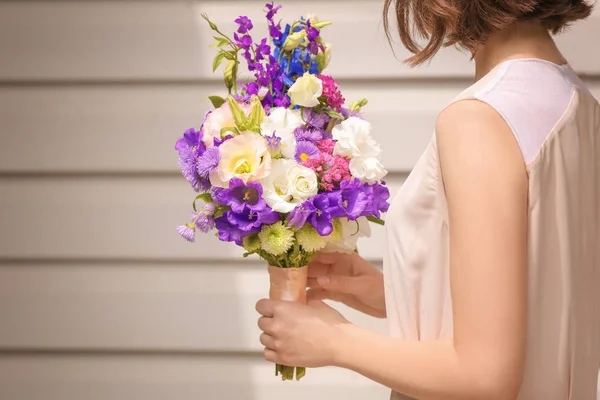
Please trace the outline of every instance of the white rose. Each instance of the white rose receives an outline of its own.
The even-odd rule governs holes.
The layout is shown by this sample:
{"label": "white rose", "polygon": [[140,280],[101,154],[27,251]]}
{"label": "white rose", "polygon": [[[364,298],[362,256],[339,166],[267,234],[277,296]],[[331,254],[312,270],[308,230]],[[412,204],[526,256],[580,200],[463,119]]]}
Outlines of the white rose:
{"label": "white rose", "polygon": [[332,133],[333,139],[337,141],[334,150],[334,154],[350,158],[361,158],[378,157],[381,153],[381,148],[371,136],[371,127],[370,123],[357,117],[351,117],[332,128]]}
{"label": "white rose", "polygon": [[270,115],[265,118],[261,125],[261,134],[264,136],[272,136],[273,134],[281,139],[280,145],[276,152],[279,151],[285,158],[292,159],[295,157],[296,149],[296,140],[293,131],[304,124],[300,111],[301,110],[292,110],[285,108],[279,107],[271,109]]}
{"label": "white rose", "polygon": [[316,75],[305,73],[303,76],[298,78],[288,91],[292,104],[304,107],[314,107],[320,104],[318,98],[322,95],[323,89],[323,85],[321,80]]}
{"label": "white rose", "polygon": [[289,213],[298,205],[318,194],[318,182],[316,174],[310,169],[300,165],[295,160],[277,159],[272,161],[271,174],[261,181],[263,188],[263,197],[268,205],[276,212],[285,213]]}
{"label": "white rose", "polygon": [[328,252],[350,253],[356,250],[358,239],[362,237],[370,237],[371,233],[370,224],[366,217],[361,217],[354,221],[349,220],[346,218],[340,218],[339,220],[341,224],[341,240],[329,242],[325,248],[321,251]]}
{"label": "white rose", "polygon": [[353,177],[359,178],[364,183],[373,184],[382,180],[387,174],[387,169],[386,171],[378,157],[369,157],[365,158],[359,157],[351,160],[349,164],[349,169]]}

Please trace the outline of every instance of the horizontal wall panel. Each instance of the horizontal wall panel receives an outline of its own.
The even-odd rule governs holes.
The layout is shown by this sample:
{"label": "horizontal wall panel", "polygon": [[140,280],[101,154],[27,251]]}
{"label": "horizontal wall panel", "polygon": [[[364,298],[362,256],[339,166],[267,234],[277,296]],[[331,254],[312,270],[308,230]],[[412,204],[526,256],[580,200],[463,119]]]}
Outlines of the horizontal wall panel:
{"label": "horizontal wall panel", "polygon": [[[199,15],[206,12],[229,35],[235,30],[234,20],[240,13],[252,17],[257,27],[256,37],[266,31],[262,25],[264,1],[139,1],[131,2],[97,1],[73,2],[67,1],[35,2],[29,1],[0,3],[0,54],[4,55],[0,67],[0,80],[81,80],[216,79],[209,69],[215,51],[209,48],[213,34]],[[363,78],[430,76],[441,77],[469,76],[473,69],[466,55],[453,49],[444,49],[431,64],[412,71],[394,57],[383,32],[381,1],[335,0],[326,2],[315,0],[300,2],[285,0],[281,16],[287,21],[309,13],[316,13],[320,18],[333,20],[334,24],[324,32],[324,38],[335,46],[330,72],[339,78],[358,77]],[[576,26],[560,40],[576,69],[585,74],[600,74],[600,54],[578,51],[578,45],[600,35],[600,19],[597,14],[589,20]],[[396,41],[397,58],[403,60],[408,54]]]}
{"label": "horizontal wall panel", "polygon": [[[0,172],[68,172],[177,171],[177,155],[174,149],[175,140],[189,127],[199,128],[204,114],[209,109],[208,94],[223,94],[224,88],[216,84],[203,85],[140,86],[22,87],[0,88],[0,141]],[[464,88],[465,84],[417,85],[353,84],[349,82],[341,87],[349,103],[365,97],[370,103],[364,108],[364,116],[373,124],[373,136],[384,148],[384,165],[391,171],[407,171],[413,167],[432,134],[436,116],[443,106]]]}
{"label": "horizontal wall panel", "polygon": [[[52,264],[12,264],[0,266],[0,318],[4,325],[0,332],[0,351],[4,349],[133,350],[213,352],[217,351],[262,352],[257,324],[259,316],[254,307],[259,299],[268,297],[269,277],[265,266],[240,260],[233,264],[202,263],[183,265],[158,264],[152,265],[123,264],[73,263],[68,265]],[[370,317],[336,303],[332,305],[351,321],[366,328],[383,333],[387,332],[386,321]]]}
{"label": "horizontal wall panel", "polygon": [[[0,246],[0,259],[99,259],[188,260],[215,259],[226,260],[239,259],[243,251],[234,244],[221,242],[211,234],[198,234],[196,244],[187,243],[175,233],[175,227],[188,222],[192,201],[196,194],[182,177],[150,177],[125,177],[105,178],[101,177],[13,178],[0,178],[0,217],[4,234]],[[359,245],[366,258],[380,259],[381,255],[379,243],[364,239]],[[392,175],[389,180],[390,189],[394,194],[401,185],[402,176]]]}
{"label": "horizontal wall panel", "polygon": [[[176,172],[178,168],[174,143],[184,130],[190,127],[199,128],[205,111],[210,107],[206,95],[224,92],[219,84],[201,85],[148,85],[56,87],[0,87],[0,173],[41,173],[170,172]],[[436,117],[445,105],[469,84],[463,82],[395,84],[346,82],[341,86],[348,102],[365,97],[370,101],[364,110],[364,116],[373,124],[373,137],[382,145],[384,166],[389,170],[405,172],[412,169],[432,135]],[[593,93],[600,99],[600,81],[587,81]]]}
{"label": "horizontal wall panel", "polygon": [[306,377],[301,382],[281,382],[280,378],[275,377],[273,365],[256,357],[143,356],[121,355],[109,356],[89,355],[9,355],[0,357],[0,398],[8,400],[57,400],[74,399],[97,400],[130,400],[134,399],[155,400],[173,399],[182,400],[228,400],[232,399],[255,400],[305,400],[309,398],[315,400],[345,399],[349,400],[382,399],[388,396],[389,390],[351,372],[335,368],[309,369]]}
{"label": "horizontal wall panel", "polygon": [[[149,1],[123,2],[103,1],[69,2],[65,1],[0,3],[0,51],[5,57],[0,67],[0,78],[7,80],[30,80],[215,79],[219,76],[210,72],[215,50],[210,48],[213,33],[201,17],[201,13],[207,13],[225,34],[232,35],[236,28],[233,22],[240,14],[248,15],[255,21],[257,39],[266,33],[263,10],[265,1],[212,1]],[[329,18],[335,23],[323,33],[326,41],[333,43],[335,50],[330,72],[338,77],[370,77],[415,75],[426,76],[466,76],[472,68],[464,54],[448,48],[431,66],[412,72],[395,58],[387,42],[381,23],[381,3],[374,1],[335,1],[325,2],[313,0],[300,3],[287,0],[279,17],[289,22],[303,14],[316,13],[323,19]],[[405,58],[408,54],[398,46],[397,53],[399,59]],[[357,21],[362,25],[360,30],[355,29]]]}

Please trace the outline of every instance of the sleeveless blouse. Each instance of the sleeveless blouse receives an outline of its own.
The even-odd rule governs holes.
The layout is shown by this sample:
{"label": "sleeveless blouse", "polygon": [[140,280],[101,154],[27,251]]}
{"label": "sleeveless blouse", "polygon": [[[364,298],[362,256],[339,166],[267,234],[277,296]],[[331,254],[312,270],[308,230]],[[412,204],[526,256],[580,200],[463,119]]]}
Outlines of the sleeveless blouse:
{"label": "sleeveless blouse", "polygon": [[[596,400],[600,350],[600,106],[571,68],[536,59],[519,59],[504,62],[453,100],[477,99],[493,107],[504,119],[515,135],[525,160],[528,177],[528,318],[525,374],[518,400]],[[384,255],[384,270],[387,313],[392,336],[408,340],[439,340],[452,338],[453,332],[452,302],[450,289],[448,213],[434,133],[428,146],[399,192],[394,196],[386,221],[386,251]],[[398,393],[392,393],[392,400],[408,399]]]}

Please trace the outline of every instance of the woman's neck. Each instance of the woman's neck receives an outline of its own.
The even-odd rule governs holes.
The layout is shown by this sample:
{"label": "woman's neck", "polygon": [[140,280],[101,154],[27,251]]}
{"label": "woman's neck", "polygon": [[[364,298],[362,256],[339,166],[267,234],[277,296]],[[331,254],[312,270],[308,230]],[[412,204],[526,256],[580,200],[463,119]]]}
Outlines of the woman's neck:
{"label": "woman's neck", "polygon": [[509,28],[495,33],[491,35],[488,41],[477,50],[474,57],[476,66],[476,72],[475,81],[479,80],[499,64],[510,59],[527,58],[540,58],[561,65],[567,62],[558,49],[553,39],[547,30],[539,24],[527,22],[521,22],[515,24]]}

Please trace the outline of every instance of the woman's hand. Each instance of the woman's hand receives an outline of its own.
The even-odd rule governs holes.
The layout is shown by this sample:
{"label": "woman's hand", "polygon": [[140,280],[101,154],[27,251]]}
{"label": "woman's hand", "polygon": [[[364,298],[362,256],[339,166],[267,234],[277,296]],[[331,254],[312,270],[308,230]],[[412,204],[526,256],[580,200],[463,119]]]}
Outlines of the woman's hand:
{"label": "woman's hand", "polygon": [[276,363],[290,366],[313,367],[333,366],[338,355],[337,344],[344,331],[343,327],[351,325],[341,314],[321,301],[311,301],[306,305],[294,302],[263,299],[257,303],[256,310],[263,316],[259,318],[258,325],[263,332],[260,338],[261,343],[265,346],[264,355],[266,360]]}
{"label": "woman's hand", "polygon": [[308,300],[319,300],[328,299],[340,302],[363,313],[379,318],[386,318],[384,293],[383,274],[356,253],[328,253],[320,252],[308,267],[308,285],[310,289],[308,293]]}

